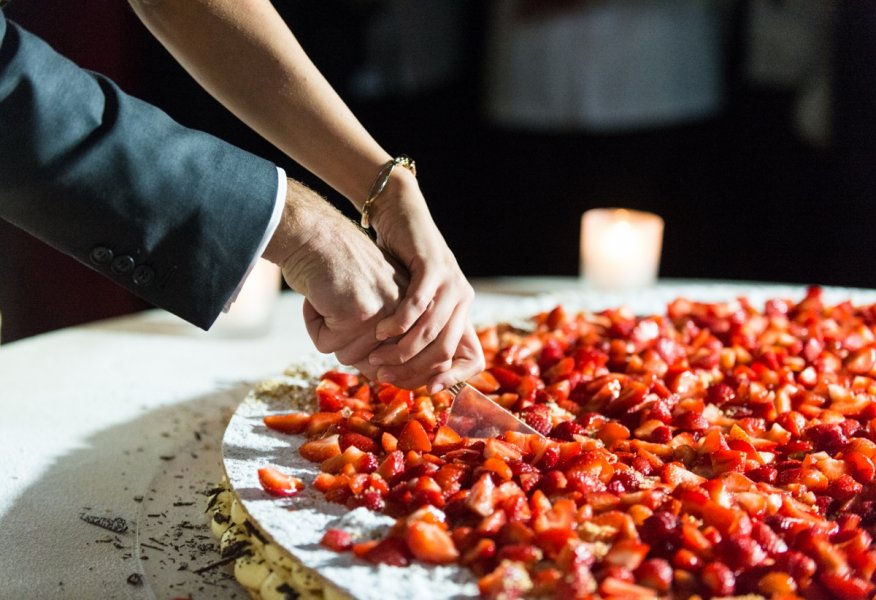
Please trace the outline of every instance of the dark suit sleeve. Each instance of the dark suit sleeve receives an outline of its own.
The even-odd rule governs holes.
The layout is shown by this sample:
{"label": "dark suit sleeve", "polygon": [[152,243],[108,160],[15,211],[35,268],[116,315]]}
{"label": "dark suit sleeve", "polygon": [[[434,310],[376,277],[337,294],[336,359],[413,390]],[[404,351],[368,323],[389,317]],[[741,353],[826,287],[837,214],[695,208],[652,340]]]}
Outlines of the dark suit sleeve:
{"label": "dark suit sleeve", "polygon": [[0,216],[104,274],[146,300],[205,328],[210,326],[243,277],[263,237],[275,203],[278,181],[277,170],[272,164],[206,134],[184,128],[156,108],[127,95],[108,79],[81,69],[52,50],[47,44],[6,19],[0,10]]}

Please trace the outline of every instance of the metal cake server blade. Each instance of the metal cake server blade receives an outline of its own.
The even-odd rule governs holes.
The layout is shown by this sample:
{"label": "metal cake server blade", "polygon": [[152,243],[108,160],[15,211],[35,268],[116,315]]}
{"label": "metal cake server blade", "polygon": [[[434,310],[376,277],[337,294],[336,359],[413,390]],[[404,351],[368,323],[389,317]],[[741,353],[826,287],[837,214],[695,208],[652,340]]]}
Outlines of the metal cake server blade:
{"label": "metal cake server blade", "polygon": [[464,382],[459,382],[448,389],[454,396],[449,415],[447,425],[461,436],[482,438],[495,437],[509,431],[543,436],[538,432],[470,385]]}

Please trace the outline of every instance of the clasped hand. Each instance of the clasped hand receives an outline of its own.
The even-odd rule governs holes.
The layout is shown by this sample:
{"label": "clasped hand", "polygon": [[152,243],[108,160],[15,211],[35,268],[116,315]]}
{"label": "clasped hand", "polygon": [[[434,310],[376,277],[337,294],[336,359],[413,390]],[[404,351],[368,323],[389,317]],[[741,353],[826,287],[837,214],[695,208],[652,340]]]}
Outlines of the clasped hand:
{"label": "clasped hand", "polygon": [[334,354],[340,363],[356,367],[372,380],[387,381],[408,389],[426,385],[431,393],[475,374],[483,368],[482,352],[467,313],[474,295],[429,215],[424,202],[418,207],[416,196],[399,202],[394,218],[380,212],[375,219],[380,247],[340,212],[306,187],[289,179],[286,206],[281,222],[264,256],[281,265],[286,282],[305,297],[304,316],[308,333],[318,351]]}

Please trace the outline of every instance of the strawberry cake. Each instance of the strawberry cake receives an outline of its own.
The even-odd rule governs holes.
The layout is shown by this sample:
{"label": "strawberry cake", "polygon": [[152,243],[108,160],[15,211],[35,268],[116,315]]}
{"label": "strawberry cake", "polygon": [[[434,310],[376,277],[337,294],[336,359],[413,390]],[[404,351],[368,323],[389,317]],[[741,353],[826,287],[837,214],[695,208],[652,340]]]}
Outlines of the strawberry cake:
{"label": "strawberry cake", "polygon": [[654,315],[618,308],[590,312],[559,306],[535,313],[529,320],[483,327],[479,333],[489,367],[469,382],[542,434],[507,433],[493,438],[465,438],[446,425],[449,392],[432,395],[374,382],[316,359],[254,389],[233,416],[222,443],[227,487],[210,503],[214,530],[239,582],[256,598],[448,599],[453,598],[664,598],[867,599],[876,593],[876,304],[828,302],[818,287],[796,297],[705,302],[676,298]]}

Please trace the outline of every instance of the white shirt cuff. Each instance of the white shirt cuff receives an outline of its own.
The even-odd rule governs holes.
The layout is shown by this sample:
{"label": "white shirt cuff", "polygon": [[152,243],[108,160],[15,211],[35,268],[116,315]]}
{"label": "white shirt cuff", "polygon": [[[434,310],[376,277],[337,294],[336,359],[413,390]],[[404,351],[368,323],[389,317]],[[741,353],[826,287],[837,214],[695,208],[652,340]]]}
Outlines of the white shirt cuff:
{"label": "white shirt cuff", "polygon": [[223,312],[228,312],[231,306],[238,296],[246,280],[265,250],[279,224],[284,209],[287,187],[287,180],[285,172],[282,168],[277,167],[278,180],[277,193],[273,211],[264,235],[250,263],[249,267],[233,293],[224,306]]}

